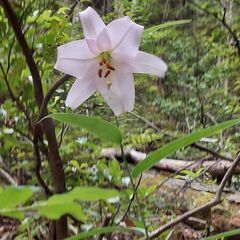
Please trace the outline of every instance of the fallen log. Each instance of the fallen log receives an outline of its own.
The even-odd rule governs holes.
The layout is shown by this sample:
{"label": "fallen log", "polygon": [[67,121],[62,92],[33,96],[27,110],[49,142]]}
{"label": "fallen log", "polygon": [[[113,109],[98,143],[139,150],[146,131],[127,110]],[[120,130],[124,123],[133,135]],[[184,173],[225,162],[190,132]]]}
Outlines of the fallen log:
{"label": "fallen log", "polygon": [[[226,172],[231,165],[232,163],[231,161],[219,159],[204,161],[193,161],[181,160],[171,159],[165,158],[167,159],[163,159],[156,164],[154,165],[154,169],[158,170],[162,170],[172,172],[177,172],[182,170],[183,169],[194,171],[202,167],[203,168],[208,170],[206,171],[212,175],[212,176],[221,178],[222,177],[223,177]],[[135,149],[129,148],[125,148],[124,151],[126,157],[128,161],[133,163],[136,164],[146,158],[146,154],[142,152],[136,151]],[[114,158],[121,159],[121,153],[120,149],[112,148],[107,148],[102,150],[102,157],[109,158]],[[240,166],[236,166],[238,167],[234,170],[234,174],[240,174]]]}

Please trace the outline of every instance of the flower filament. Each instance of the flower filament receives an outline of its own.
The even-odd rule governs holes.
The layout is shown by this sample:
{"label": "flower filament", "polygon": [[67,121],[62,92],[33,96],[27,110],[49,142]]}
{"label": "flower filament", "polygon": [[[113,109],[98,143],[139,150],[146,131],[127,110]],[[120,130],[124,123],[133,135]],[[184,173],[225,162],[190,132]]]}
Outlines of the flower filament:
{"label": "flower filament", "polygon": [[[110,60],[109,60],[110,58],[109,53],[103,53],[102,55],[101,53],[101,58],[99,62],[100,69],[99,67],[98,71],[98,74],[99,78],[103,78],[103,76],[106,80],[106,82],[105,82],[107,86],[108,90],[109,90],[112,84],[112,82],[110,78],[107,77],[110,77],[112,71],[115,71],[115,68],[110,64]],[[107,78],[109,79],[106,79]]]}

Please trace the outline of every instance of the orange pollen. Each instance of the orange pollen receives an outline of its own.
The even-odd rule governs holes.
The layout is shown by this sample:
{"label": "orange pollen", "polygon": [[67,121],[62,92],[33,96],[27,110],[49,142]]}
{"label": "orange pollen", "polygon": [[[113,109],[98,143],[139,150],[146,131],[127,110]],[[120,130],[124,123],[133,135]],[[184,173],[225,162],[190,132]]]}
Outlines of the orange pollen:
{"label": "orange pollen", "polygon": [[102,66],[103,64],[102,60],[101,62],[100,60],[99,65]]}
{"label": "orange pollen", "polygon": [[99,69],[98,71],[98,75],[101,79],[102,77],[102,69]]}
{"label": "orange pollen", "polygon": [[107,68],[114,71],[116,69],[108,63],[106,65]]}
{"label": "orange pollen", "polygon": [[106,70],[108,71],[106,72],[104,77],[106,78],[110,75],[111,71],[110,70]]}
{"label": "orange pollen", "polygon": [[103,58],[102,60],[103,64],[106,64],[107,61],[105,61],[107,60]]}

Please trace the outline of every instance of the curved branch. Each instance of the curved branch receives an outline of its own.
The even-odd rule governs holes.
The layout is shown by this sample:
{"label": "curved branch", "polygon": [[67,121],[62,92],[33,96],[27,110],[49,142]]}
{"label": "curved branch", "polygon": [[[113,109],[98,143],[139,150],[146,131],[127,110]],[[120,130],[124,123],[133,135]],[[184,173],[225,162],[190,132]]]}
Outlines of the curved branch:
{"label": "curved branch", "polygon": [[[205,210],[209,209],[218,204],[221,202],[221,196],[224,188],[228,180],[232,177],[234,170],[240,161],[240,154],[238,154],[231,166],[226,173],[219,186],[218,191],[217,191],[213,200],[199,207],[189,211],[181,215],[175,219],[173,221],[166,224],[153,231],[153,232],[149,234],[149,238],[152,239],[154,239],[155,238],[168,229],[187,219],[195,214],[204,210]],[[144,238],[140,240],[144,240],[147,238]]]}
{"label": "curved branch", "polygon": [[64,83],[68,80],[69,80],[71,76],[66,74],[64,74],[60,79],[53,83],[53,84],[48,91],[42,102],[39,113],[36,123],[36,124],[40,123],[38,122],[47,115],[45,111],[45,110],[47,107],[48,103],[50,100],[55,91]]}

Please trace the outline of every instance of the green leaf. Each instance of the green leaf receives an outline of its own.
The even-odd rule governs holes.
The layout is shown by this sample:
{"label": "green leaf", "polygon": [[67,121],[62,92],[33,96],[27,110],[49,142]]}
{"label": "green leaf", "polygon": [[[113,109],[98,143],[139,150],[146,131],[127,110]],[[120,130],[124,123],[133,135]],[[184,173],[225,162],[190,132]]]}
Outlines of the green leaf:
{"label": "green leaf", "polygon": [[71,237],[70,237],[64,240],[73,240],[86,239],[87,237],[91,237],[98,234],[104,234],[114,232],[120,231],[123,232],[127,232],[134,231],[138,232],[142,234],[144,234],[144,230],[143,230],[140,228],[121,227],[116,227],[112,226],[113,227],[107,227],[97,228],[87,231],[88,232],[83,232],[75,236]]}
{"label": "green leaf", "polygon": [[14,208],[15,207],[24,204],[35,192],[39,190],[39,188],[31,186],[21,186],[19,187],[8,187],[4,188],[2,192],[0,194],[0,209]]}
{"label": "green leaf", "polygon": [[201,239],[204,240],[210,240],[225,239],[223,238],[234,236],[240,234],[240,229],[235,229],[233,230],[217,234],[216,235]]}
{"label": "green leaf", "polygon": [[165,145],[161,148],[151,153],[142,161],[135,166],[132,172],[132,176],[135,178],[141,173],[146,170],[154,166],[157,162],[166,157],[172,154],[178,150],[191,144],[199,140],[204,137],[206,137],[213,134],[238,124],[240,123],[240,119],[234,119],[236,120],[232,120],[221,123],[212,127],[196,131],[186,136],[184,136],[173,141]]}
{"label": "green leaf", "polygon": [[77,114],[65,113],[54,113],[47,116],[50,117],[61,122],[66,123],[72,126],[79,127],[87,130],[91,133],[104,140],[108,141],[112,143],[119,144],[122,142],[122,136],[120,130],[114,125],[98,117],[89,116],[85,116]]}
{"label": "green leaf", "polygon": [[0,209],[0,215],[3,216],[14,218],[21,220],[25,219],[24,218],[24,211],[16,209],[16,208],[12,209]]}
{"label": "green leaf", "polygon": [[161,24],[145,29],[143,33],[143,37],[145,37],[150,34],[155,32],[156,31],[170,27],[174,27],[180,25],[186,24],[192,22],[192,19],[187,19],[185,20],[181,20],[171,21]]}
{"label": "green leaf", "polygon": [[80,221],[85,222],[86,220],[85,216],[80,205],[74,201],[69,194],[58,194],[60,195],[55,195],[51,197],[46,201],[38,204],[33,208],[37,209],[39,214],[44,216],[50,219],[58,219],[62,216],[66,214],[70,214],[71,215]]}
{"label": "green leaf", "polygon": [[16,209],[12,209],[25,203],[35,192],[39,190],[39,188],[32,186],[21,186],[19,187],[7,187],[0,191],[0,215],[5,216],[11,217],[19,219],[23,219],[24,217],[24,213],[23,211],[19,211]]}
{"label": "green leaf", "polygon": [[112,198],[119,197],[119,192],[115,190],[105,189],[103,189],[95,187],[76,187],[71,193],[71,197],[77,200],[82,201],[91,201],[106,200]]}
{"label": "green leaf", "polygon": [[[67,193],[57,194],[54,195],[45,201],[41,201],[29,206],[18,208],[17,206],[21,203],[23,203],[32,196],[32,192],[34,192],[36,188],[24,187],[20,192],[18,187],[16,195],[16,188],[8,188],[0,194],[0,199],[1,203],[8,202],[2,210],[0,207],[0,215],[14,217],[22,220],[24,216],[24,212],[35,212],[50,219],[57,219],[66,214],[70,214],[77,219],[85,223],[86,219],[81,206],[79,201],[90,201],[107,200],[113,198],[119,197],[119,192],[115,190],[106,189],[94,187],[78,187]],[[5,191],[5,195],[3,194]]]}
{"label": "green leaf", "polygon": [[85,216],[79,203],[79,201],[97,201],[101,199],[106,200],[112,198],[118,197],[119,195],[118,191],[115,190],[103,189],[95,187],[78,187],[69,192],[61,194],[57,194],[51,197],[47,201],[43,201],[34,205],[33,208],[39,212],[39,214],[51,219],[57,219],[66,214],[70,214],[77,219],[83,222],[87,221],[86,220]]}

